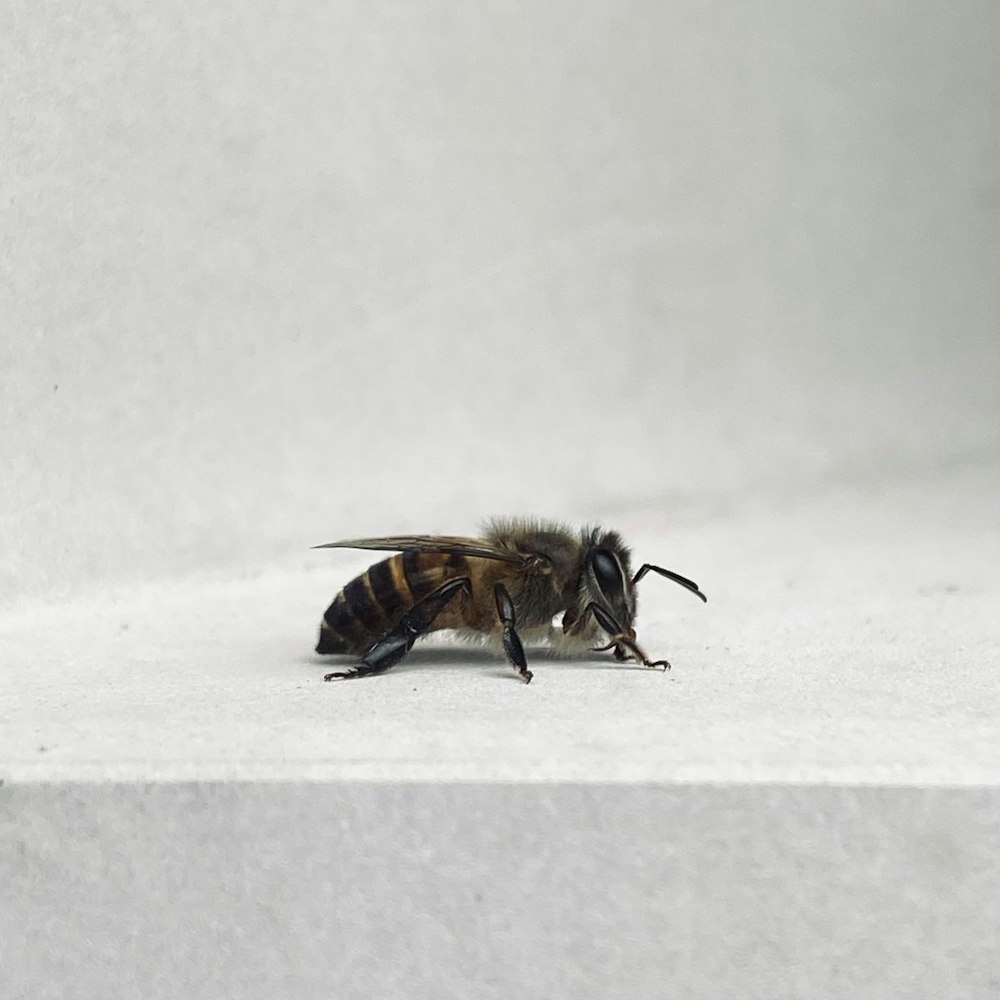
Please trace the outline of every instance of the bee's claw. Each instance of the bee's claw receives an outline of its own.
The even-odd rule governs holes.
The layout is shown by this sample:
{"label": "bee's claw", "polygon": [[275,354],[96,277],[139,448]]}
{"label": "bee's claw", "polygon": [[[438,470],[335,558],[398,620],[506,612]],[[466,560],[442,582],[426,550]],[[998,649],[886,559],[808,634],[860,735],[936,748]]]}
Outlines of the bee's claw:
{"label": "bee's claw", "polygon": [[606,645],[602,647],[591,647],[591,651],[598,652],[613,650],[615,659],[621,661],[632,659],[647,668],[662,667],[664,671],[671,670],[671,664],[667,660],[650,661],[634,641],[623,635],[617,635]]}

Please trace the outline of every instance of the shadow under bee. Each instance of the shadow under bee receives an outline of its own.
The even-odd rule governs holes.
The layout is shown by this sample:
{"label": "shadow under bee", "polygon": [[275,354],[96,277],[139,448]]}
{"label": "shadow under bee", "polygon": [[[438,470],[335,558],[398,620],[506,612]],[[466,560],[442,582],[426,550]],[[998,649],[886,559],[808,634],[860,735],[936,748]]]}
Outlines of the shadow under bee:
{"label": "shadow under bee", "polygon": [[[394,672],[404,673],[415,667],[434,667],[455,670],[497,665],[497,654],[488,646],[477,647],[457,644],[425,645],[413,649]],[[534,660],[546,663],[550,669],[585,667],[598,670],[619,671],[623,669],[646,670],[641,664],[619,663],[609,660],[595,651],[575,655],[571,658],[544,647],[532,647],[531,652]],[[328,669],[332,658],[326,655],[321,659],[317,656],[302,660],[310,666],[321,665]],[[509,669],[498,669],[492,675],[498,678],[509,679]],[[349,663],[354,661],[349,654],[334,658]]]}

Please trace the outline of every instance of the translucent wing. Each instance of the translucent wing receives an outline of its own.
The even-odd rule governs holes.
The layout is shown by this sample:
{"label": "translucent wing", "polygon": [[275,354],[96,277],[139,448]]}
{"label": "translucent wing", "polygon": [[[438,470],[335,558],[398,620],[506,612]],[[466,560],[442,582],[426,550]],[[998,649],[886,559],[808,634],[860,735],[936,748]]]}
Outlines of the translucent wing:
{"label": "translucent wing", "polygon": [[386,551],[415,551],[445,553],[451,553],[523,565],[533,557],[502,549],[483,539],[455,536],[411,535],[409,536],[391,536],[363,539],[344,540],[315,546],[312,548],[347,548]]}

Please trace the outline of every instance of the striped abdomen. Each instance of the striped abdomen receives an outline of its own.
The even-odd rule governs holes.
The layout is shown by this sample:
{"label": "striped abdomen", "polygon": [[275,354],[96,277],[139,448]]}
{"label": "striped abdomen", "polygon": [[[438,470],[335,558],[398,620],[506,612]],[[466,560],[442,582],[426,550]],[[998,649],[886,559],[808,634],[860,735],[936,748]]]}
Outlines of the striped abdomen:
{"label": "striped abdomen", "polygon": [[[362,653],[391,630],[415,603],[449,580],[467,575],[468,563],[463,555],[410,551],[392,556],[370,567],[341,590],[323,616],[316,653]],[[435,621],[433,628],[455,627],[455,613],[450,608]],[[465,595],[459,595],[454,602],[461,601]]]}

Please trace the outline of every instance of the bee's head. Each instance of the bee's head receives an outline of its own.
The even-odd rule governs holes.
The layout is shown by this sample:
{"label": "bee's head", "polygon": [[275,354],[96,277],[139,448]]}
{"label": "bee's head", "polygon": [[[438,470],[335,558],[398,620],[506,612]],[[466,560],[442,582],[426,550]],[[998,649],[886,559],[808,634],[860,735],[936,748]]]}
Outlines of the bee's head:
{"label": "bee's head", "polygon": [[609,612],[627,635],[634,635],[633,623],[636,611],[635,593],[631,583],[630,553],[618,533],[588,528],[585,532],[585,554],[581,585],[581,608],[594,601]]}

